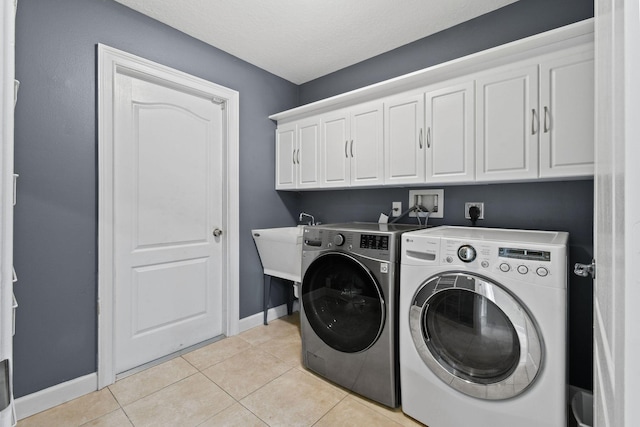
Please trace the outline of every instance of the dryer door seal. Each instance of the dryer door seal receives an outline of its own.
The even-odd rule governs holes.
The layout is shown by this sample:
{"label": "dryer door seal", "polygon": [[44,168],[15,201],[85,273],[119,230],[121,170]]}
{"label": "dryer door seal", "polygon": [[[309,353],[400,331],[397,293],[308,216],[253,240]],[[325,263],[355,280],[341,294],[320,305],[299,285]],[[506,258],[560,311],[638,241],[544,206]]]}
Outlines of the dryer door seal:
{"label": "dryer door seal", "polygon": [[413,298],[409,314],[411,333],[416,348],[423,360],[435,374],[452,387],[465,394],[484,399],[494,400],[505,399],[518,395],[533,383],[542,365],[543,347],[541,336],[531,316],[521,302],[503,287],[486,278],[473,274],[458,272],[447,272],[430,278],[420,288]]}

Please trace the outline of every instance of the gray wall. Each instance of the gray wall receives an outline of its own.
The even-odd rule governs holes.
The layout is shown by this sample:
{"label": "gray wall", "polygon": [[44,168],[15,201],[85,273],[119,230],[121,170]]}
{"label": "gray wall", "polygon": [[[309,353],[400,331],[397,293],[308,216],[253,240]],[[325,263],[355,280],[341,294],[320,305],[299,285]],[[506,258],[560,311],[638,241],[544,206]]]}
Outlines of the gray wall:
{"label": "gray wall", "polygon": [[[17,17],[16,76],[22,83],[16,114],[16,172],[20,174],[15,230],[15,262],[20,280],[14,289],[19,302],[14,350],[15,359],[14,384],[17,397],[96,371],[97,213],[96,43],[101,43],[136,54],[231,88],[240,91],[240,242],[241,260],[240,283],[240,318],[261,312],[262,269],[249,231],[253,228],[292,225],[301,209],[313,212],[324,222],[376,219],[379,211],[387,211],[391,201],[408,199],[408,190],[398,189],[318,192],[312,193],[280,192],[274,191],[274,125],[266,116],[295,106],[366,85],[502,43],[592,16],[594,6],[585,0],[523,0],[491,14],[298,87],[109,0],[20,0]],[[529,228],[566,229],[572,232],[572,256],[591,256],[592,199],[590,181],[570,183],[451,187],[445,188],[446,223],[460,223],[457,204],[473,199],[486,202],[487,220],[480,225]],[[585,353],[583,368],[570,382],[590,389],[586,366],[591,364],[591,344],[572,328],[571,351]],[[581,286],[580,292],[572,293],[571,312],[580,311],[580,325],[591,325],[586,287],[591,285],[573,282],[570,289]],[[274,292],[273,305],[283,303],[283,292]],[[562,206],[562,200],[574,201]]]}
{"label": "gray wall", "polygon": [[240,281],[240,317],[261,311],[262,271],[250,233],[251,228],[294,224],[286,196],[279,197],[274,189],[274,123],[267,118],[270,114],[297,106],[298,87],[290,83],[111,1],[97,0],[20,0],[17,17],[17,78],[22,82],[16,113],[16,172],[20,174],[15,220],[15,263],[19,278],[15,291],[19,304],[14,349],[14,371],[15,395],[19,397],[96,371],[97,180],[96,43],[103,43],[240,91],[240,237],[241,264]]}
{"label": "gray wall", "polygon": [[592,0],[520,0],[510,5],[430,36],[304,84],[300,86],[300,103],[304,104],[372,84],[506,43],[586,19],[594,16],[594,5]]}
{"label": "gray wall", "polygon": [[[593,17],[594,5],[592,0],[521,0],[513,4],[465,23],[347,68],[304,84],[300,88],[300,102],[304,104],[368,85],[538,33]],[[571,266],[575,262],[589,262],[593,253],[593,181],[457,186],[445,187],[445,220],[431,220],[432,224],[470,225],[463,217],[465,201],[485,201],[486,220],[478,222],[478,226],[554,230],[571,232]],[[408,189],[308,192],[300,194],[300,208],[317,215],[321,222],[364,221],[376,221],[380,212],[388,213],[392,201],[402,201],[405,208],[408,202]],[[569,384],[592,390],[592,281],[571,275],[569,286]]]}

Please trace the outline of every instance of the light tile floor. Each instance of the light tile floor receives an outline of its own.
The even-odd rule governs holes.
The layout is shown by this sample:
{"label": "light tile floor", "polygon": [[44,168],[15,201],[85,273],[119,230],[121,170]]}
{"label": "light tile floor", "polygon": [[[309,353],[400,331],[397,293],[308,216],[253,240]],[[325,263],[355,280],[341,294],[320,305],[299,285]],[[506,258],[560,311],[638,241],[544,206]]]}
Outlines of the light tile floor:
{"label": "light tile floor", "polygon": [[186,427],[239,426],[420,426],[421,424],[403,414],[400,409],[391,409],[373,402],[325,380],[303,368],[301,361],[301,342],[298,313],[273,321],[267,326],[260,326],[233,337],[227,338],[122,379],[110,386],[20,421],[18,427],[54,427],[97,426],[103,427],[174,426]]}

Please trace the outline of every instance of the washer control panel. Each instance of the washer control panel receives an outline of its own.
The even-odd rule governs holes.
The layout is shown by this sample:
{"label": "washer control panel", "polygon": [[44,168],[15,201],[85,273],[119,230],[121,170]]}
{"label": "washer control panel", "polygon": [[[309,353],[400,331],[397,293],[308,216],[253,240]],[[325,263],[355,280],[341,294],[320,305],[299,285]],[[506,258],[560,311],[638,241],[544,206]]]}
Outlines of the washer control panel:
{"label": "washer control panel", "polygon": [[399,254],[397,239],[399,233],[371,232],[367,230],[358,231],[356,230],[325,228],[321,226],[305,228],[303,240],[303,254],[312,252],[332,250],[351,253],[385,261],[396,261]]}

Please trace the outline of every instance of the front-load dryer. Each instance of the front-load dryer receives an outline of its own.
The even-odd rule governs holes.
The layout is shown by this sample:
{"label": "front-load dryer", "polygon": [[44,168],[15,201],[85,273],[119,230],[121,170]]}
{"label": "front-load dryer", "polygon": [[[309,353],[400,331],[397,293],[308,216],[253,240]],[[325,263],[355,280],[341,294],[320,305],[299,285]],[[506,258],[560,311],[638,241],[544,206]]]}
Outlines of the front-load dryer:
{"label": "front-load dryer", "polygon": [[399,322],[402,408],[406,414],[432,427],[456,427],[470,425],[500,427],[557,427],[566,425],[566,336],[567,232],[553,232],[443,226],[404,234],[402,238]]}
{"label": "front-load dryer", "polygon": [[392,407],[399,405],[397,317],[399,238],[402,233],[417,227],[408,225],[365,223],[349,223],[305,227],[303,241],[301,297],[301,323],[303,362],[305,367],[342,386],[366,397]]}

